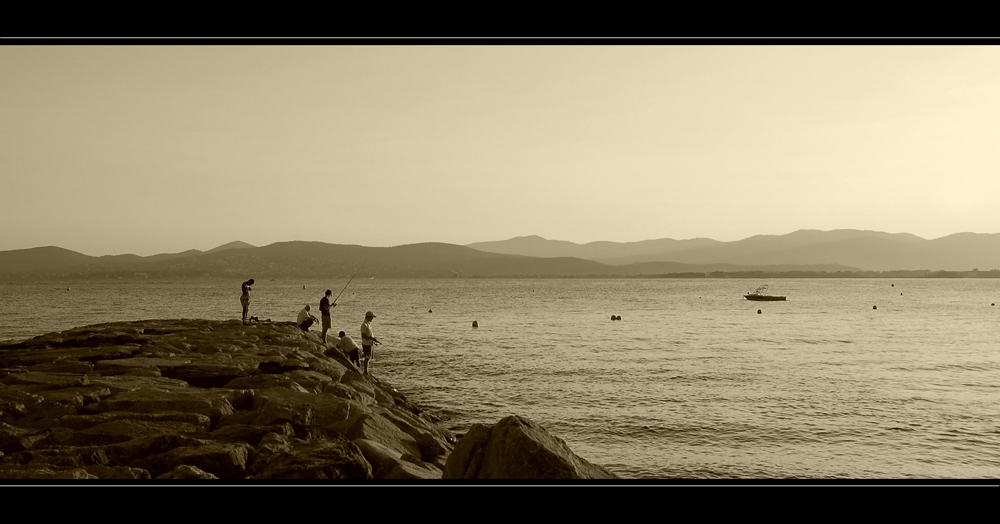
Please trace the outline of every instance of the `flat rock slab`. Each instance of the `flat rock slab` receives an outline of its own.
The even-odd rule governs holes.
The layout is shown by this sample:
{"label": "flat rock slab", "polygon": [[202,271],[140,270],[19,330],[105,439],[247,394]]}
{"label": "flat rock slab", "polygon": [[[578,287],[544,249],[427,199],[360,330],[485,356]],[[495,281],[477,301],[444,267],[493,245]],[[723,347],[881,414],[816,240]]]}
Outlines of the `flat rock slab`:
{"label": "flat rock slab", "polygon": [[87,362],[91,363],[101,360],[110,360],[120,358],[128,358],[139,352],[139,346],[113,346],[111,347],[87,348],[68,347],[12,350],[0,354],[0,367],[15,366],[33,366],[41,364],[49,364],[71,362]]}
{"label": "flat rock slab", "polygon": [[193,386],[203,388],[218,388],[237,378],[249,376],[259,373],[258,366],[261,362],[260,358],[249,356],[209,355],[193,358],[191,363],[179,366],[160,369],[161,374],[166,377],[182,380]]}
{"label": "flat rock slab", "polygon": [[156,421],[148,421],[129,419],[117,419],[69,434],[65,440],[57,441],[58,444],[73,446],[99,446],[128,441],[135,439],[164,435],[181,435],[186,434],[196,436],[208,429],[198,425],[184,422],[160,420]]}
{"label": "flat rock slab", "polygon": [[48,448],[35,450],[23,451],[12,455],[12,460],[22,464],[47,464],[58,468],[67,469],[83,468],[94,465],[108,465],[109,459],[102,449],[60,446],[54,446]]}
{"label": "flat rock slab", "polygon": [[151,413],[163,411],[179,411],[206,415],[215,423],[222,415],[231,415],[235,412],[234,403],[241,406],[245,403],[247,394],[242,390],[216,390],[206,391],[193,388],[189,391],[165,391],[149,388],[144,388],[133,391],[120,392],[96,404],[83,408],[95,413],[114,411],[126,411],[144,413]]}
{"label": "flat rock slab", "polygon": [[39,372],[14,373],[0,379],[0,383],[10,386],[28,386],[32,387],[34,391],[41,391],[49,389],[60,389],[87,386],[91,384],[88,375],[73,373]]}
{"label": "flat rock slab", "polygon": [[179,447],[163,453],[147,457],[136,461],[129,466],[146,469],[154,478],[174,470],[177,466],[186,465],[194,466],[221,479],[232,479],[245,478],[247,462],[251,448],[245,443],[213,443],[190,447]]}
{"label": "flat rock slab", "polygon": [[237,424],[225,426],[218,428],[211,433],[210,438],[219,442],[245,442],[253,446],[257,446],[263,438],[272,433],[282,436],[289,437],[295,437],[295,432],[292,426],[288,423],[265,426],[259,426],[244,424]]}
{"label": "flat rock slab", "polygon": [[208,431],[212,423],[208,416],[198,413],[191,413],[176,411],[167,411],[151,413],[142,413],[121,411],[119,412],[106,412],[88,415],[63,416],[55,422],[55,426],[67,428],[74,430],[83,430],[114,421],[125,420],[171,424],[172,423],[180,423],[195,426],[198,431]]}
{"label": "flat rock slab", "polygon": [[367,409],[360,403],[337,397],[298,392],[282,388],[255,389],[252,409],[255,414],[252,423],[258,425],[268,425],[285,420],[291,421],[304,425],[312,424],[330,427],[366,413]]}
{"label": "flat rock slab", "polygon": [[47,401],[55,402],[70,405],[74,407],[81,407],[98,402],[103,399],[111,396],[111,392],[109,388],[100,387],[92,385],[88,387],[81,387],[52,390],[38,391],[37,395]]}
{"label": "flat rock slab", "polygon": [[253,479],[281,480],[294,479],[373,479],[371,466],[356,446],[342,437],[331,440],[305,441],[293,438],[281,437],[273,434],[266,437],[269,442],[263,442],[252,464]]}
{"label": "flat rock slab", "polygon": [[256,389],[283,388],[302,393],[308,393],[307,390],[292,378],[283,374],[276,375],[272,374],[260,374],[256,375],[236,378],[225,384],[222,388],[233,389]]}
{"label": "flat rock slab", "polygon": [[191,391],[190,385],[187,382],[180,380],[157,376],[150,377],[121,375],[114,376],[90,376],[91,385],[109,389],[114,394],[127,391],[134,391],[142,389],[153,389],[166,392],[185,391]]}
{"label": "flat rock slab", "polygon": [[65,360],[60,362],[55,362],[36,364],[30,368],[32,371],[86,374],[92,372],[94,368],[93,363],[82,361],[77,361]]}
{"label": "flat rock slab", "polygon": [[407,453],[419,458],[422,453],[415,439],[401,430],[389,420],[377,414],[369,414],[360,417],[350,428],[345,435],[349,440],[362,439],[376,442],[403,454]]}
{"label": "flat rock slab", "polygon": [[112,360],[103,360],[99,361],[94,364],[94,370],[98,371],[111,369],[130,368],[167,368],[180,366],[191,363],[191,360],[183,357],[165,358],[152,358],[136,357],[134,358]]}
{"label": "flat rock slab", "polygon": [[402,460],[394,463],[392,467],[384,474],[383,479],[402,480],[419,480],[442,479],[442,472],[434,466],[426,464],[417,464],[410,461]]}
{"label": "flat rock slab", "polygon": [[118,466],[112,467],[101,465],[93,465],[84,467],[86,472],[102,480],[147,480],[151,478],[149,472],[143,469]]}
{"label": "flat rock slab", "polygon": [[35,480],[75,480],[98,479],[98,477],[88,472],[83,468],[67,469],[63,469],[46,464],[28,464],[26,465],[4,465],[0,470],[0,479]]}
{"label": "flat rock slab", "polygon": [[211,473],[206,472],[194,466],[183,464],[178,466],[173,470],[156,477],[157,480],[218,480],[218,477]]}
{"label": "flat rock slab", "polygon": [[88,448],[102,451],[106,454],[109,466],[131,466],[134,462],[143,458],[163,453],[181,447],[191,447],[205,445],[208,441],[184,435],[174,434],[166,434],[149,437],[135,439],[120,443]]}

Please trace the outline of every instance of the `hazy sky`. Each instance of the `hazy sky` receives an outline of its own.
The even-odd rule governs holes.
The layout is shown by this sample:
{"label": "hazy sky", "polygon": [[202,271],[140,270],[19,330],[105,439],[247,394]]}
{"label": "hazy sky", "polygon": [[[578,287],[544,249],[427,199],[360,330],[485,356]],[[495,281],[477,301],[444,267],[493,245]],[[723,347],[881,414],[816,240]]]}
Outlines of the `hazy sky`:
{"label": "hazy sky", "polygon": [[756,234],[784,234],[799,229],[868,229],[934,238],[958,232],[1000,233],[1000,46],[323,46],[1,46],[0,59],[0,251],[54,245],[92,255],[206,250],[237,239],[259,246],[290,239],[381,246],[433,241],[463,244],[532,234],[577,242],[706,237],[732,241]]}

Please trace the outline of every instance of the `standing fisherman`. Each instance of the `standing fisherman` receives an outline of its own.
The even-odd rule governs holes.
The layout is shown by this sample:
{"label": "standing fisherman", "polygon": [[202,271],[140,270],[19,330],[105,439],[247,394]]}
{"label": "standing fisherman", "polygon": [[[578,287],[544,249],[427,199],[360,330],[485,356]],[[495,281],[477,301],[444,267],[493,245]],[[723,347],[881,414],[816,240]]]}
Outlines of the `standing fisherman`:
{"label": "standing fisherman", "polygon": [[331,323],[330,318],[329,309],[336,306],[336,302],[346,289],[350,283],[367,261],[367,258],[350,278],[342,290],[334,300],[330,302],[329,298],[332,294],[331,290],[326,290],[324,298],[320,301],[320,306],[323,322],[322,337],[324,346],[328,346],[327,341],[327,332],[330,328]]}
{"label": "standing fisherman", "polygon": [[336,307],[335,299],[332,303],[329,297],[332,295],[332,291],[328,289],[325,293],[325,295],[320,301],[320,305],[322,324],[322,331],[321,336],[324,346],[327,346],[327,333],[331,327],[331,308]]}
{"label": "standing fisherman", "polygon": [[368,369],[369,363],[373,358],[373,346],[380,343],[374,336],[370,323],[376,316],[370,311],[368,311],[364,321],[361,326],[362,348],[364,356],[363,365],[364,374],[368,374]]}
{"label": "standing fisherman", "polygon": [[242,321],[245,326],[247,323],[247,318],[250,301],[250,295],[251,287],[254,283],[254,279],[252,278],[247,281],[242,283],[241,286],[242,294],[240,299],[242,307]]}

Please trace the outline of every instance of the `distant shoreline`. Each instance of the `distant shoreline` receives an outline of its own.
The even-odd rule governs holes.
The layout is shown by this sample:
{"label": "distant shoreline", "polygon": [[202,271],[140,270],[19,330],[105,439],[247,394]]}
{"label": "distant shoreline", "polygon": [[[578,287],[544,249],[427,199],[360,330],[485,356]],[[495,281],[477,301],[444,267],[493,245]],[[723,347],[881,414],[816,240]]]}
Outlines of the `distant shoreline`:
{"label": "distant shoreline", "polygon": [[[386,275],[376,277],[381,279],[402,280],[469,280],[554,279],[761,279],[859,279],[898,278],[963,279],[1000,278],[1000,270],[995,269],[987,271],[950,271],[912,270],[813,272],[803,271],[780,272],[764,271],[714,272],[693,272],[627,275],[614,274],[576,275],[474,275],[454,277]],[[238,275],[221,274],[217,275],[152,275],[142,276],[119,274],[85,274],[44,276],[36,275],[0,275],[0,284],[23,282],[67,281],[105,281],[116,280],[139,281],[156,281],[186,279],[193,280],[239,279]],[[331,275],[265,275],[257,277],[261,280],[270,279],[325,279]]]}

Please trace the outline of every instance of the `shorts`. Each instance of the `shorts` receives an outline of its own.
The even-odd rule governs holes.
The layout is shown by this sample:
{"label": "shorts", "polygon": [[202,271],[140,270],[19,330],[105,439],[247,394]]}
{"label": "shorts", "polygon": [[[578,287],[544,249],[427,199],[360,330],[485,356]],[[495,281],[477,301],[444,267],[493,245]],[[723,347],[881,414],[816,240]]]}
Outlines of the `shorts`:
{"label": "shorts", "polygon": [[306,320],[302,322],[298,327],[304,331],[308,331],[310,327],[314,322],[312,319],[306,319]]}
{"label": "shorts", "polygon": [[243,308],[248,308],[248,307],[250,303],[250,299],[249,295],[241,295],[241,299],[240,300]]}
{"label": "shorts", "polygon": [[356,348],[352,350],[348,353],[348,354],[350,361],[356,365],[360,364],[359,354],[359,350]]}
{"label": "shorts", "polygon": [[321,316],[322,322],[322,328],[328,331],[331,327],[331,317],[328,315],[323,315]]}
{"label": "shorts", "polygon": [[373,359],[373,347],[370,345],[362,345],[362,349],[366,357],[366,358],[370,360]]}

